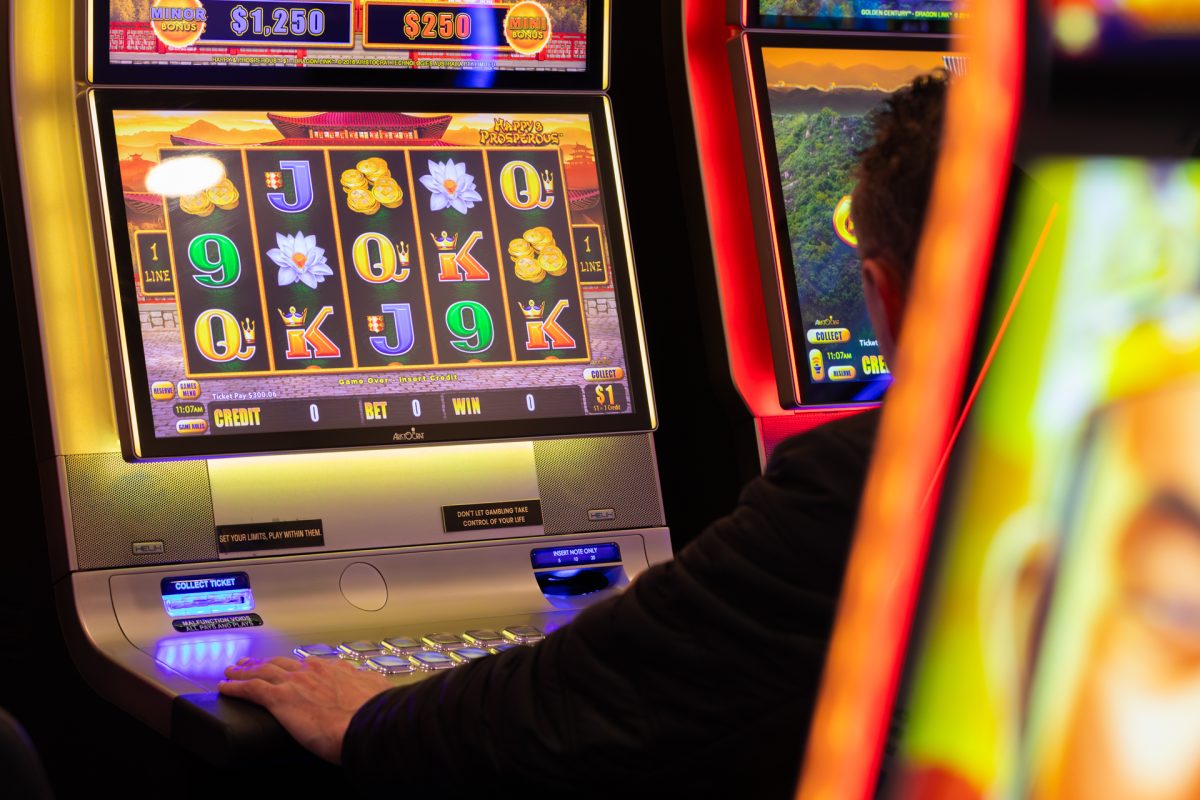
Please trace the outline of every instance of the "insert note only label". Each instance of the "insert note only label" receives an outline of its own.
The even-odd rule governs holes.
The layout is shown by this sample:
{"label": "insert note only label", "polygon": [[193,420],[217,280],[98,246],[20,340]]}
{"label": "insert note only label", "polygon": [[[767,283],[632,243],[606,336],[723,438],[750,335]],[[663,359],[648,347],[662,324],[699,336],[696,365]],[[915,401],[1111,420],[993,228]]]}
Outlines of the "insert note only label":
{"label": "insert note only label", "polygon": [[294,548],[319,547],[324,545],[323,522],[319,519],[278,521],[215,526],[218,552],[223,554]]}
{"label": "insert note only label", "polygon": [[543,522],[540,500],[533,500],[506,501],[490,503],[442,506],[445,533],[449,533],[533,526],[541,526]]}

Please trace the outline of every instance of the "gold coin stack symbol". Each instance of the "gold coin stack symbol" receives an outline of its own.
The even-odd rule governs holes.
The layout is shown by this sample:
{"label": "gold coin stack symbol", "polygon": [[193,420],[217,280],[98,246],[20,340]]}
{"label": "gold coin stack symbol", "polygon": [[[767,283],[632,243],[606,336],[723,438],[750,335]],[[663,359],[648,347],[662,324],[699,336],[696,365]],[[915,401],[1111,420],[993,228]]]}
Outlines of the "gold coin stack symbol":
{"label": "gold coin stack symbol", "polygon": [[194,194],[181,196],[179,199],[179,208],[186,213],[202,217],[206,217],[211,215],[216,207],[205,190]]}
{"label": "gold coin stack symbol", "polygon": [[512,239],[507,250],[514,263],[515,272],[518,278],[535,283],[541,282],[546,275],[561,276],[567,272],[568,261],[562,250],[556,245],[553,233],[549,228],[540,226],[526,230],[521,239]]}
{"label": "gold coin stack symbol", "polygon": [[219,184],[206,190],[205,194],[210,202],[217,208],[224,210],[231,210],[237,208],[240,203],[240,194],[229,178],[224,178]]}
{"label": "gold coin stack symbol", "polygon": [[341,185],[347,196],[347,205],[352,211],[369,215],[375,214],[381,207],[396,208],[402,204],[404,193],[398,182],[392,177],[389,166],[383,158],[371,157],[359,161],[355,168],[344,170],[340,178]]}

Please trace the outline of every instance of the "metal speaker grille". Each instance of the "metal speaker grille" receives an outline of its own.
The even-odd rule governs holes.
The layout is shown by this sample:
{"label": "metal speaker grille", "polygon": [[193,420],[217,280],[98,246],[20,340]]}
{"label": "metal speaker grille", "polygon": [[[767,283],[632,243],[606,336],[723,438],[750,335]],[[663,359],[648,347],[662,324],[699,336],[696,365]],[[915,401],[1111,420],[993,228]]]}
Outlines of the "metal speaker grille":
{"label": "metal speaker grille", "polygon": [[[552,534],[663,526],[665,521],[650,434],[642,435],[577,438],[537,441],[533,445],[545,533]],[[589,519],[589,511],[602,511],[612,509],[612,519]]]}
{"label": "metal speaker grille", "polygon": [[[217,555],[214,528],[214,515],[206,460],[129,464],[118,454],[65,455],[66,471],[77,563],[80,570],[215,559]],[[162,553],[135,554],[133,544],[144,542],[162,542]]]}

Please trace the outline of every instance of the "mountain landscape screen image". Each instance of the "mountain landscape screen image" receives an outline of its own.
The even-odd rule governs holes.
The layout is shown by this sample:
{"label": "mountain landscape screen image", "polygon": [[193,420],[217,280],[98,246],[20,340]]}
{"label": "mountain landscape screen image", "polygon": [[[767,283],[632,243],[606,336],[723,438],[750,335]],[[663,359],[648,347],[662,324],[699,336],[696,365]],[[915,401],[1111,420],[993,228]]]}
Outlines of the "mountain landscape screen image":
{"label": "mountain landscape screen image", "polygon": [[[859,153],[870,144],[871,114],[888,96],[917,76],[941,68],[954,71],[962,68],[961,58],[937,52],[847,51],[789,48],[763,48],[762,54],[776,161],[771,179],[778,181],[785,216],[795,294],[791,308],[798,310],[803,330],[797,330],[793,318],[793,336],[807,348],[806,371],[811,382],[858,381],[885,385],[890,378],[865,308],[850,203]],[[883,385],[865,390],[862,400],[877,399]]]}

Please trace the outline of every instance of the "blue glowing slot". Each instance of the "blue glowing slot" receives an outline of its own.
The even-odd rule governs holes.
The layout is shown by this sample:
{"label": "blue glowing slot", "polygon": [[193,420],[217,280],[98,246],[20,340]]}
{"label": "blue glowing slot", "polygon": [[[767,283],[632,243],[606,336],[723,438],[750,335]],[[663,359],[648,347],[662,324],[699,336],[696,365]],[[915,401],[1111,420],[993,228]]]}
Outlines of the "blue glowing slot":
{"label": "blue glowing slot", "polygon": [[550,548],[541,548],[531,551],[531,564],[534,569],[577,567],[599,564],[621,562],[619,545],[613,543],[563,546]]}
{"label": "blue glowing slot", "polygon": [[251,611],[256,605],[246,572],[224,574],[166,578],[161,581],[162,598],[165,609],[170,617],[210,616]]}

